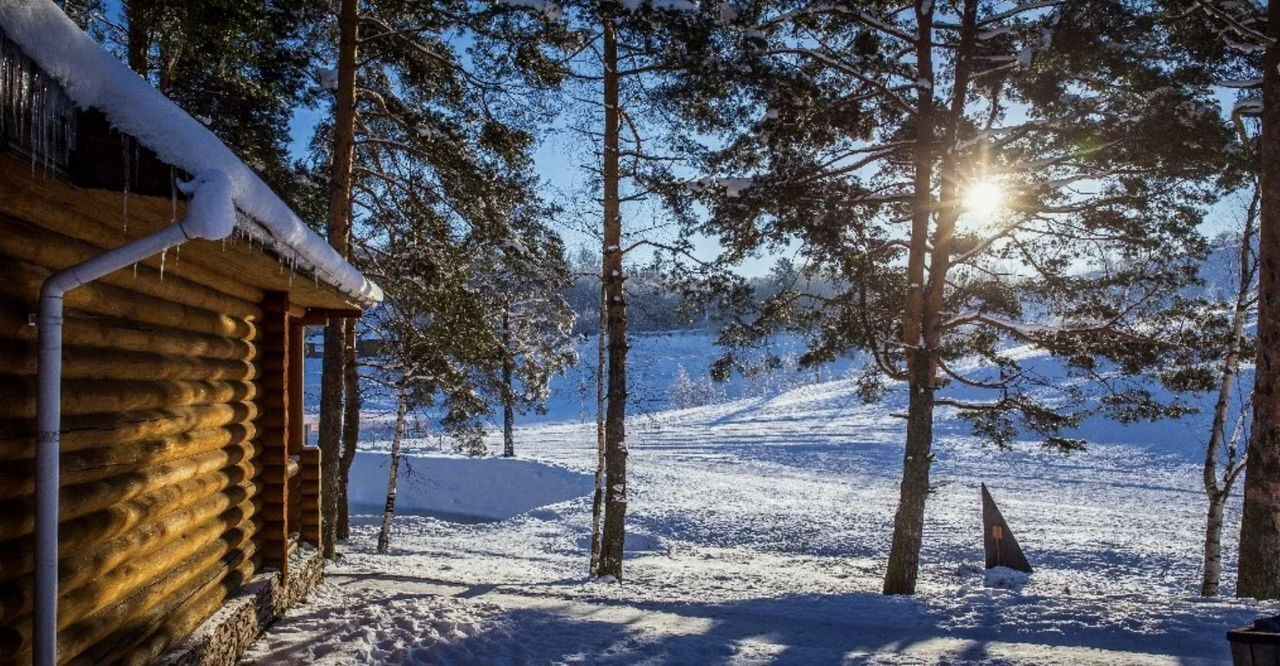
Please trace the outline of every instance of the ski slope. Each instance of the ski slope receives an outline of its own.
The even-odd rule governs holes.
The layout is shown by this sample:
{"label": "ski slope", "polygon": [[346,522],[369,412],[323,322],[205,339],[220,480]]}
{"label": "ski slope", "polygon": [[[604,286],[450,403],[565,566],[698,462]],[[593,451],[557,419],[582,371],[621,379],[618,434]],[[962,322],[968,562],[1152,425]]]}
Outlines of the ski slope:
{"label": "ski slope", "polygon": [[[294,611],[257,644],[251,658],[264,663],[1074,663],[1225,663],[1230,659],[1224,632],[1280,605],[1198,598],[1204,503],[1197,457],[1203,425],[1194,420],[1140,427],[1088,424],[1092,444],[1087,451],[1064,456],[1029,444],[999,452],[968,436],[965,426],[940,412],[919,592],[915,598],[887,598],[878,593],[896,500],[902,453],[901,395],[872,406],[858,401],[852,381],[832,381],[706,407],[636,416],[629,421],[630,494],[627,576],[622,585],[586,581],[591,506],[586,494],[547,504],[515,482],[503,486],[503,460],[487,458],[450,481],[483,496],[501,485],[524,510],[500,521],[462,522],[433,518],[429,480],[451,470],[437,452],[412,458],[402,495],[422,497],[419,515],[397,516],[390,555],[374,554],[377,516],[359,518],[345,555],[312,601]],[[595,461],[595,425],[571,420],[519,428],[516,451],[527,464],[540,464],[566,488],[588,480]],[[1037,572],[1019,591],[983,586],[979,482],[987,483]],[[1228,593],[1234,568],[1238,500],[1229,508],[1225,566]]]}

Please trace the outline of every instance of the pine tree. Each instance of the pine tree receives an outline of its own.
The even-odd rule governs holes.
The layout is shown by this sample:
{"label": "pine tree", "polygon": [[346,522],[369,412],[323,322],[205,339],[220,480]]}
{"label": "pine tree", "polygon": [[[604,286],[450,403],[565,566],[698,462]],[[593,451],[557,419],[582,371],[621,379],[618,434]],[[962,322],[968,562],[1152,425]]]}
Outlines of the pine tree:
{"label": "pine tree", "polygon": [[[1217,177],[1230,136],[1205,85],[1174,62],[1155,58],[1167,34],[1155,29],[1160,13],[1127,1],[1008,5],[983,0],[919,1],[906,8],[885,1],[838,5],[803,2],[737,4],[728,28],[715,31],[702,68],[663,91],[696,131],[718,139],[704,149],[705,185],[682,188],[713,211],[706,221],[687,214],[687,228],[719,237],[728,263],[790,243],[797,247],[797,279],[723,328],[720,338],[730,349],[754,348],[776,331],[798,331],[814,341],[801,361],[809,366],[861,351],[874,360],[861,384],[866,398],[881,395],[885,378],[906,382],[908,401],[903,477],[883,591],[893,594],[915,592],[933,452],[933,412],[952,407],[982,436],[1002,447],[1031,433],[1058,451],[1084,446],[1068,432],[1088,411],[1128,419],[1178,415],[1181,407],[1159,403],[1133,376],[1168,346],[1142,324],[1160,311],[1169,293],[1190,280],[1205,244],[1195,231],[1204,208],[1226,184]],[[1039,347],[1059,359],[1079,382],[1048,384],[1007,351],[1006,340]],[[753,308],[748,287],[742,281],[720,284],[727,312]],[[714,369],[722,377],[745,363],[732,351]],[[987,371],[962,372],[958,360],[980,359]]]}
{"label": "pine tree", "polygon": [[647,95],[644,85],[669,72],[698,65],[678,45],[696,32],[698,5],[682,0],[670,1],[571,0],[567,2],[516,2],[528,13],[538,13],[552,21],[565,21],[581,43],[568,62],[574,79],[593,87],[592,95],[598,94],[601,130],[576,128],[590,140],[601,164],[599,172],[602,260],[600,271],[604,341],[607,359],[604,366],[603,475],[597,474],[602,520],[593,519],[592,574],[621,580],[627,503],[627,459],[626,430],[628,322],[627,278],[624,255],[639,244],[635,231],[624,233],[624,205],[648,199],[654,192],[649,183],[655,174],[672,172],[665,156],[654,154],[646,146],[645,104],[632,102]]}
{"label": "pine tree", "polygon": [[[357,55],[359,39],[359,0],[341,0],[338,22],[338,72],[334,103],[335,108],[329,169],[328,240],[340,256],[350,258],[353,205],[353,174],[356,122]],[[322,503],[322,552],[326,558],[334,557],[339,533],[340,507],[346,500],[344,476],[341,472],[341,445],[346,353],[343,348],[345,338],[343,321],[332,317],[325,327],[321,383],[320,417],[318,427],[318,445],[321,451]]]}
{"label": "pine tree", "polygon": [[512,222],[513,237],[500,247],[494,248],[492,258],[481,265],[482,271],[476,278],[476,288],[493,314],[491,318],[500,344],[496,354],[500,361],[493,366],[494,373],[477,382],[502,405],[503,421],[504,457],[514,457],[514,425],[516,413],[530,410],[545,411],[551,378],[577,362],[572,333],[576,317],[562,294],[571,280],[562,240],[544,224],[550,211],[530,208],[519,212]]}
{"label": "pine tree", "polygon": [[[557,68],[542,54],[543,45],[561,37],[544,23],[525,20],[500,7],[476,1],[369,0],[345,9],[334,30],[340,37],[337,52],[328,54],[338,67],[320,67],[316,79],[324,87],[334,87],[332,120],[320,124],[313,146],[311,179],[329,185],[331,219],[342,213],[342,192],[348,192],[354,225],[331,228],[331,240],[350,236],[349,258],[359,267],[376,252],[387,252],[388,225],[420,225],[431,228],[443,247],[456,248],[459,243],[492,244],[507,237],[506,216],[533,193],[525,175],[533,142],[529,129],[545,114],[540,92],[556,84]],[[359,398],[354,359],[355,330],[334,322],[326,334],[326,358],[322,384],[321,443],[333,465],[334,492],[326,496],[326,515],[334,518],[334,539],[344,534],[346,487],[358,437]],[[344,182],[343,152],[350,132],[350,181]],[[467,270],[443,271],[436,277],[468,280]],[[472,427],[465,440],[472,449],[480,438]]]}

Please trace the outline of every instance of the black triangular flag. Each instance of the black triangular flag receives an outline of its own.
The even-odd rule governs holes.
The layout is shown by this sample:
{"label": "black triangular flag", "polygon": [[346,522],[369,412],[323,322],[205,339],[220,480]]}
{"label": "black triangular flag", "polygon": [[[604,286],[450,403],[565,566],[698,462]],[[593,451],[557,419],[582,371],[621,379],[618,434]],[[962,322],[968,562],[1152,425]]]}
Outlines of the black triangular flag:
{"label": "black triangular flag", "polygon": [[983,538],[987,569],[1001,566],[1031,574],[1032,569],[1010,529],[986,487],[983,483],[981,489],[983,508]]}

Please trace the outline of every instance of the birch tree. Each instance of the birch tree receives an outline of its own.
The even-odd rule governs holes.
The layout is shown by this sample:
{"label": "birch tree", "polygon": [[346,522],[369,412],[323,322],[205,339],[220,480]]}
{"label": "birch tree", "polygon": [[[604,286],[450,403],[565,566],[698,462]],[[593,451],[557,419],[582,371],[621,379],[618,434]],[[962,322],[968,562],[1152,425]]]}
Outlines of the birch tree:
{"label": "birch tree", "polygon": [[[1243,229],[1238,238],[1235,289],[1230,302],[1229,333],[1225,340],[1209,436],[1205,451],[1203,479],[1207,500],[1207,510],[1201,595],[1217,596],[1220,588],[1222,565],[1222,540],[1225,507],[1238,477],[1245,468],[1247,460],[1241,443],[1247,428],[1247,404],[1241,406],[1235,392],[1241,357],[1249,350],[1253,341],[1246,333],[1247,321],[1256,309],[1257,250],[1256,246],[1259,197],[1255,187],[1244,217]],[[1228,423],[1233,420],[1234,426],[1229,436]],[[1236,419],[1231,419],[1233,410],[1238,412]]]}
{"label": "birch tree", "polygon": [[[703,185],[682,189],[711,209],[709,217],[687,216],[689,230],[719,237],[729,264],[766,250],[793,253],[796,279],[755,308],[740,283],[722,285],[730,315],[719,338],[730,350],[714,369],[722,377],[744,365],[736,350],[758,346],[776,331],[794,331],[810,340],[802,364],[820,364],[857,351],[870,355],[861,394],[875,399],[900,384],[908,394],[902,477],[883,589],[886,594],[912,594],[916,589],[934,450],[933,420],[937,409],[954,410],[979,435],[1004,448],[1029,437],[1062,452],[1085,446],[1070,431],[1088,413],[1131,419],[1178,415],[1185,407],[1160,403],[1134,376],[1167,346],[1145,326],[1177,287],[1190,281],[1206,243],[1194,230],[1220,189],[1222,154],[1230,136],[1207,87],[1166,58],[1159,12],[1137,1],[999,3],[987,0],[919,1],[912,3],[735,3],[734,19],[703,48],[703,66],[663,94],[705,136]],[[1015,342],[1056,358],[1072,381],[1046,377],[1010,349]],[[835,293],[809,285],[838,286]]]}

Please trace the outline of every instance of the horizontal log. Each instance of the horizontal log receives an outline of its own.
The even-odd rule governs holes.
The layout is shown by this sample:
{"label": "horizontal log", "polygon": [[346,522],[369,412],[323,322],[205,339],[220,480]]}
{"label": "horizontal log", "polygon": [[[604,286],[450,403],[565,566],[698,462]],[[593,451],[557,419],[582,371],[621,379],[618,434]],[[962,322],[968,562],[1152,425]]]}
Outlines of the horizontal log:
{"label": "horizontal log", "polygon": [[232,572],[251,561],[255,545],[250,541],[240,548],[232,550],[223,542],[217,543],[175,568],[172,573],[125,601],[110,607],[59,633],[59,655],[73,663],[107,663],[111,661],[110,655],[131,646],[163,624],[173,611],[212,585],[219,584]]}
{"label": "horizontal log", "polygon": [[[139,472],[141,467],[162,465],[248,441],[254,436],[254,426],[250,423],[184,433],[180,435],[108,447],[67,452],[61,456],[61,482],[64,487]],[[13,460],[0,467],[0,501],[34,493],[34,459]]]}
{"label": "horizontal log", "polygon": [[[194,523],[177,526],[160,525],[146,531],[142,538],[116,539],[126,549],[81,553],[63,559],[59,566],[59,586],[60,606],[82,608],[92,606],[75,599],[105,596],[116,600],[129,591],[117,585],[104,585],[107,579],[122,580],[120,576],[140,569],[153,579],[167,568],[160,565],[161,558],[174,556],[179,552],[191,551],[192,544],[203,544],[233,528],[249,529],[257,510],[257,503],[250,498],[227,510]],[[32,612],[31,578],[25,575],[0,585],[0,626]],[[132,537],[141,530],[133,530],[127,537]],[[74,611],[82,616],[88,612]]]}
{"label": "horizontal log", "polygon": [[268,505],[278,505],[286,503],[286,500],[292,499],[292,494],[286,494],[286,487],[279,485],[267,484],[262,486],[260,496],[263,502]]}
{"label": "horizontal log", "polygon": [[[256,357],[255,343],[249,340],[160,328],[148,329],[125,323],[117,325],[107,320],[78,317],[64,318],[63,335],[64,345],[100,349],[146,352],[157,354],[250,361]],[[0,338],[10,338],[35,342],[38,329],[29,323],[30,308],[16,308],[9,304],[0,303]]]}
{"label": "horizontal log", "polygon": [[[0,211],[105,247],[115,247],[171,224],[174,214],[170,199],[132,195],[128,199],[128,216],[122,214],[125,197],[118,192],[77,189],[56,178],[31,178],[29,162],[0,155],[0,207]],[[254,302],[261,301],[263,289],[289,292],[299,307],[336,309],[351,311],[354,305],[334,288],[317,282],[309,275],[294,275],[257,243],[229,239],[219,242],[192,240],[182,246],[181,259],[170,269],[176,274]],[[96,231],[96,238],[82,237],[82,226]],[[158,267],[157,258],[143,262]],[[177,215],[183,215],[183,204],[179,202]]]}
{"label": "horizontal log", "polygon": [[252,423],[248,422],[212,429],[194,431],[171,437],[141,441],[134,444],[72,452],[64,455],[62,465],[63,483],[74,483],[102,478],[120,473],[133,467],[161,464],[247,441],[253,438],[256,432]]}
{"label": "horizontal log", "polygon": [[[210,582],[249,559],[254,547],[252,540],[245,534],[233,530],[221,538],[206,545],[135,593],[69,626],[61,627],[58,636],[59,659],[66,662],[92,648],[99,653],[111,651],[117,640],[104,640],[111,636],[157,621]],[[6,625],[17,630],[20,640],[17,657],[21,659],[30,649],[31,616],[26,615]]]}
{"label": "horizontal log", "polygon": [[[121,601],[219,539],[233,539],[236,546],[253,537],[258,528],[252,516],[230,527],[217,522],[205,523],[148,553],[146,558],[133,558],[108,571],[100,572],[91,579],[78,586],[70,587],[60,580],[59,591],[59,629],[63,628],[107,606]],[[0,591],[6,595],[5,614],[0,621],[6,624],[14,622],[31,611],[29,587],[17,590],[6,588]],[[11,602],[8,597],[16,592],[21,596]]]}
{"label": "horizontal log", "polygon": [[[98,572],[110,570],[131,558],[139,558],[204,522],[217,521],[227,524],[235,524],[258,511],[257,487],[252,482],[212,491],[205,496],[176,506],[173,511],[165,512],[115,536],[87,545],[70,546],[62,538],[59,543],[60,583],[71,589],[92,578]],[[30,585],[30,575],[34,568],[32,538],[27,536],[0,544],[0,581],[15,581],[25,585]]]}
{"label": "horizontal log", "polygon": [[[123,195],[73,189],[55,179],[35,179],[15,173],[10,160],[0,160],[0,210],[8,215],[104,248],[117,247],[169,224],[173,215],[170,200],[159,201],[152,197],[129,196],[129,216],[123,214]],[[243,300],[256,303],[264,297],[261,290],[222,271],[211,270],[206,264],[220,258],[193,256],[187,256],[167,267],[166,273],[171,273],[201,284],[209,285]],[[141,262],[155,268],[160,266],[160,257],[152,257]],[[183,215],[186,203],[179,201],[178,214]],[[114,202],[105,201],[106,197],[115,198]]]}
{"label": "horizontal log", "polygon": [[187,503],[234,485],[239,485],[250,480],[254,474],[253,462],[246,462],[241,464],[212,472],[168,486],[97,512],[63,523],[60,532],[60,547],[83,548],[118,535],[143,523],[152,520]]}
{"label": "horizontal log", "polygon": [[[251,557],[219,579],[214,580],[169,614],[163,623],[119,658],[121,666],[147,666],[171,647],[179,643],[194,631],[220,608],[226,600],[238,592],[253,576],[257,568],[256,559]],[[107,660],[115,661],[115,655],[107,655]]]}
{"label": "horizontal log", "polygon": [[[122,504],[135,498],[240,464],[253,456],[254,445],[248,441],[239,444],[198,455],[194,457],[139,470],[131,473],[78,485],[61,487],[60,520],[64,523]],[[34,529],[34,497],[28,496],[0,502],[0,541],[6,541],[31,533]]]}
{"label": "horizontal log", "polygon": [[[146,262],[100,277],[101,282],[149,296],[242,318],[260,318],[263,312],[256,302],[233,297],[200,282],[190,280],[180,274],[181,249],[167,252],[164,272]],[[101,254],[108,249],[54,232],[5,215],[6,233],[0,235],[0,254],[54,271],[76,265]]]}
{"label": "horizontal log", "polygon": [[253,519],[249,519],[229,529],[214,525],[189,533],[182,538],[152,552],[145,561],[128,562],[94,579],[91,583],[69,591],[60,598],[59,628],[69,626],[74,622],[115,603],[119,603],[151,581],[178,566],[189,558],[220,542],[224,553],[241,546],[253,537],[257,529]]}
{"label": "horizontal log", "polygon": [[[131,351],[67,346],[63,353],[63,377],[69,379],[149,380],[192,380],[249,381],[257,378],[256,364],[247,361],[212,359],[189,356],[169,356]],[[34,377],[37,373],[37,348],[35,342],[11,342],[0,346],[0,366],[5,374]]]}
{"label": "horizontal log", "polygon": [[[264,432],[269,429],[273,430],[282,431],[286,429],[287,425],[287,414],[277,406],[273,409],[264,405],[263,413],[259,419],[259,426]],[[268,391],[264,388],[264,394]]]}
{"label": "horizontal log", "polygon": [[[113,413],[248,401],[256,397],[256,383],[244,381],[165,381],[69,379],[63,381],[62,399],[63,413],[68,416],[104,413]],[[23,377],[0,382],[0,419],[30,419],[36,416],[35,377]]]}
{"label": "horizontal log", "polygon": [[[257,406],[252,402],[230,402],[224,403],[127,412],[117,412],[64,417],[60,448],[65,452],[108,447],[183,434],[189,431],[248,424],[258,415]],[[9,459],[35,458],[35,444],[31,418],[0,420],[0,460]]]}
{"label": "horizontal log", "polygon": [[[146,296],[100,282],[92,282],[68,292],[63,299],[69,315],[84,313],[157,326],[239,339],[253,339],[256,335],[255,325],[248,320]],[[0,294],[29,309],[34,309],[37,304],[37,296],[44,281],[53,273],[48,270],[19,261],[0,261]]]}

